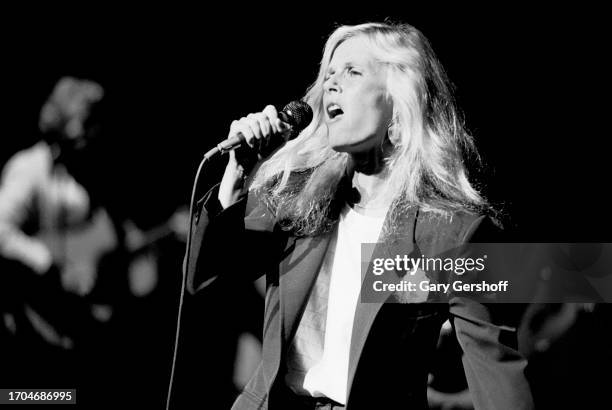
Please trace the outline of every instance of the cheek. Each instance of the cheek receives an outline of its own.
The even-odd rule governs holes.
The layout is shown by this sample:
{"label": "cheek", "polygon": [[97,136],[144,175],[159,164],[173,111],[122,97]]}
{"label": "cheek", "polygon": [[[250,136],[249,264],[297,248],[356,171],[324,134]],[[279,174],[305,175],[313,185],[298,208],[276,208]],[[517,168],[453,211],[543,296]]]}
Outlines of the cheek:
{"label": "cheek", "polygon": [[365,131],[378,134],[383,131],[386,132],[392,116],[392,110],[384,94],[377,92],[367,96],[370,98],[363,98],[360,103],[360,107],[357,111],[358,118],[355,119],[359,122]]}

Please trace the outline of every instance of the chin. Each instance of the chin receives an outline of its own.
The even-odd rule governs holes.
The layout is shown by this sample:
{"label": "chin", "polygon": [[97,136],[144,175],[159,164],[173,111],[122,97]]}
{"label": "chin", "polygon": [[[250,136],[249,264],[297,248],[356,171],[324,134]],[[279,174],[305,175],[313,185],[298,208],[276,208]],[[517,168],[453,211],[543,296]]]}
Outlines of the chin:
{"label": "chin", "polygon": [[349,144],[343,142],[337,141],[330,141],[329,143],[329,147],[333,150],[337,152],[346,152],[348,153],[353,152],[354,148]]}
{"label": "chin", "polygon": [[335,133],[330,132],[328,135],[328,143],[329,147],[335,151],[340,152],[352,152],[356,146],[361,142],[359,141],[355,141],[355,137],[351,138],[349,133]]}
{"label": "chin", "polygon": [[351,154],[358,154],[367,152],[373,149],[377,145],[370,140],[366,140],[354,141],[350,140],[330,139],[329,142],[329,147],[337,152],[343,152]]}

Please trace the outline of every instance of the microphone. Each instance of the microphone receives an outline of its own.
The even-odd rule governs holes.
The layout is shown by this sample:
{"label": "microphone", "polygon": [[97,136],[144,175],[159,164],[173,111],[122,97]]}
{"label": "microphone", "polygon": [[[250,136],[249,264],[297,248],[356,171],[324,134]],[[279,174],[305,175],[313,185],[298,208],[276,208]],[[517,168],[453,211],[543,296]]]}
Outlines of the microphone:
{"label": "microphone", "polygon": [[[307,103],[297,100],[289,103],[278,114],[279,119],[291,126],[291,133],[288,139],[282,142],[295,138],[312,120],[313,114],[311,107]],[[235,149],[245,143],[245,138],[240,132],[237,135],[220,143],[214,148],[209,151],[205,156],[207,159],[220,152],[223,154]]]}

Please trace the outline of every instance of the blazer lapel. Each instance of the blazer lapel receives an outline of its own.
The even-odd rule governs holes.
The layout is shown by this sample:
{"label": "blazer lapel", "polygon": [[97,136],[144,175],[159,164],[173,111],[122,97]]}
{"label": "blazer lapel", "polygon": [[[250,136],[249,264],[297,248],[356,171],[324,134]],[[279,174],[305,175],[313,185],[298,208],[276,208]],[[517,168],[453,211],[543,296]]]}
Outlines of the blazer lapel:
{"label": "blazer lapel", "polygon": [[314,237],[297,238],[294,243],[294,249],[291,253],[291,258],[281,265],[279,282],[281,298],[281,315],[283,319],[283,340],[290,341],[295,332],[297,323],[307,302],[307,298],[311,290],[322,263],[331,238],[331,232],[323,235]]}
{"label": "blazer lapel", "polygon": [[[373,323],[384,302],[361,302],[361,292],[360,294],[356,309],[352,333],[349,357],[348,384],[347,385],[347,398],[349,398],[356,370],[364,345]],[[413,249],[408,249],[412,244],[412,239],[414,235],[415,222],[418,215],[416,211],[412,211],[401,218],[400,225],[390,237],[381,243],[380,236],[372,256],[378,255],[393,258],[395,257],[394,252],[390,252],[394,244],[402,244],[407,248],[402,251],[410,254]],[[387,218],[382,226],[386,226],[389,221]],[[400,274],[394,276],[400,280]]]}

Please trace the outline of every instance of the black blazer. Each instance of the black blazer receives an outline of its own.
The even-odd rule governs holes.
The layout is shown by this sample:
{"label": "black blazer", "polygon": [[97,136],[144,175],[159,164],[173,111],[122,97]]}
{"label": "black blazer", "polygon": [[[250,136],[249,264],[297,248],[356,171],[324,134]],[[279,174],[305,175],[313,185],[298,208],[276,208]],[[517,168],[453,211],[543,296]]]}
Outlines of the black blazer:
{"label": "black blazer", "polygon": [[[477,409],[529,409],[533,407],[531,393],[524,374],[526,360],[516,351],[516,329],[504,323],[497,311],[502,305],[485,305],[464,297],[452,297],[445,303],[357,303],[350,350],[347,396],[347,409],[400,408],[427,408],[427,379],[442,323],[450,318],[463,352],[463,362],[469,386]],[[221,280],[238,280],[253,279],[265,273],[267,281],[264,318],[262,360],[254,375],[234,404],[233,409],[282,409],[282,395],[284,391],[284,354],[295,332],[332,234],[309,237],[296,237],[279,229],[269,212],[252,197],[244,198],[225,210],[219,210],[214,188],[196,204],[192,228],[194,232],[185,262],[187,271],[187,288],[193,293]],[[402,219],[395,238],[414,238],[414,243],[424,255],[436,255],[467,241],[482,238],[482,233],[492,230],[493,225],[488,217],[459,212],[450,220],[436,217],[425,212],[413,212]],[[388,247],[391,242],[387,241],[378,247]],[[237,303],[228,296],[228,305]]]}

